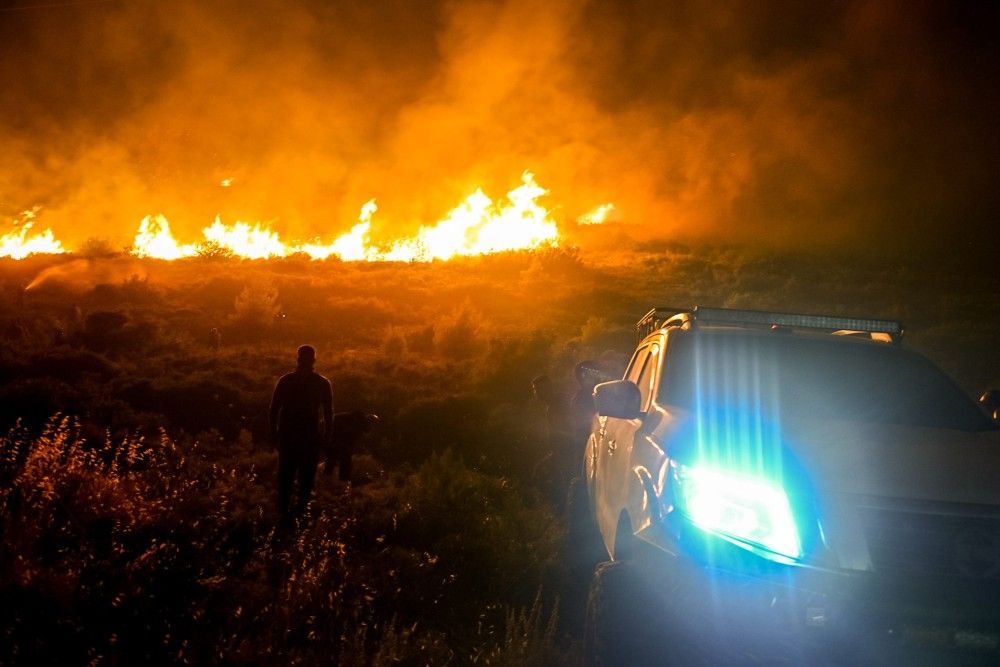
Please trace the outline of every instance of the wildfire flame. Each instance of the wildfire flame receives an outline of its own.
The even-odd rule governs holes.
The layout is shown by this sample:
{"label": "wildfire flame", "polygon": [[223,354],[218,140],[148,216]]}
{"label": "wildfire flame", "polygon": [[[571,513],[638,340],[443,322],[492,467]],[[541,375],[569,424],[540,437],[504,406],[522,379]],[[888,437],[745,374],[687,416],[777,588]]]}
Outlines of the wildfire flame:
{"label": "wildfire flame", "polygon": [[143,217],[132,246],[132,254],[138,257],[147,257],[172,260],[195,255],[197,251],[196,245],[179,245],[173,237],[171,233],[168,220],[162,215]]}
{"label": "wildfire flame", "polygon": [[[426,261],[515,250],[528,250],[555,245],[559,238],[558,229],[548,210],[537,201],[549,192],[537,184],[532,173],[525,171],[519,186],[507,193],[505,202],[495,202],[479,188],[435,224],[420,227],[414,236],[397,240],[385,246],[374,245],[371,238],[372,220],[378,208],[373,198],[362,206],[358,222],[347,232],[327,243],[317,239],[302,243],[285,244],[277,232],[265,225],[238,221],[227,225],[218,218],[202,231],[203,241],[183,245],[173,237],[168,220],[163,215],[147,216],[141,220],[130,251],[134,256],[171,260],[218,252],[249,259],[260,259],[303,254],[317,261],[335,256],[344,261]],[[27,222],[19,231],[0,238],[0,255],[18,258],[37,252],[65,252],[49,230],[29,238],[26,234],[32,223]],[[609,202],[578,220],[584,224],[600,224],[614,207]]]}
{"label": "wildfire flame", "polygon": [[365,203],[362,207],[358,223],[347,233],[339,237],[329,245],[322,245],[317,243],[300,245],[297,249],[316,260],[325,259],[332,255],[337,255],[342,261],[360,261],[375,258],[368,255],[371,251],[367,241],[373,215],[378,210],[374,198]]}
{"label": "wildfire flame", "polygon": [[167,220],[161,216],[144,218],[133,244],[133,251],[137,256],[173,259],[194,255],[211,244],[241,258],[256,259],[287,256],[301,252],[316,260],[336,256],[345,261],[423,261],[538,247],[554,244],[558,238],[558,230],[548,211],[536,201],[548,192],[535,182],[533,174],[526,172],[522,175],[522,184],[507,194],[507,204],[497,205],[479,188],[435,225],[421,227],[414,237],[398,240],[385,248],[376,247],[370,240],[371,222],[377,208],[375,200],[370,200],[362,207],[358,223],[349,231],[325,245],[318,241],[289,245],[284,244],[277,233],[267,227],[239,222],[227,226],[218,219],[203,231],[205,242],[198,245],[180,245],[171,236]]}
{"label": "wildfire flame", "polygon": [[607,220],[608,216],[615,208],[614,204],[609,202],[601,205],[589,212],[579,217],[576,223],[584,225],[598,225],[603,223]]}
{"label": "wildfire flame", "polygon": [[66,252],[61,244],[54,236],[50,228],[40,233],[28,235],[29,230],[33,227],[33,222],[25,222],[17,231],[11,232],[0,237],[0,257],[7,257],[15,259],[22,259],[33,254],[60,254]]}
{"label": "wildfire flame", "polygon": [[206,241],[234,254],[247,259],[260,259],[274,257],[281,257],[289,254],[289,249],[281,242],[277,233],[258,224],[253,226],[239,221],[230,226],[224,225],[217,217],[214,223],[202,231]]}
{"label": "wildfire flame", "polygon": [[535,200],[549,192],[537,185],[531,172],[523,172],[522,185],[507,193],[508,205],[498,206],[479,188],[435,226],[421,228],[415,238],[398,241],[380,259],[403,261],[423,261],[538,247],[554,244],[558,238],[558,230],[548,211]]}

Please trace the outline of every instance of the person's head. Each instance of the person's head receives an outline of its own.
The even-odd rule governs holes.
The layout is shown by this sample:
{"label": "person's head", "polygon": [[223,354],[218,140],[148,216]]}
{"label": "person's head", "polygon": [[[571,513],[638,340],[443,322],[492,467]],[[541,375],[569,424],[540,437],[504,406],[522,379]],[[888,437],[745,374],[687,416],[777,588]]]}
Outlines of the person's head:
{"label": "person's head", "polygon": [[297,351],[297,364],[299,369],[306,370],[312,370],[315,364],[315,359],[316,355],[315,348],[310,345],[301,345]]}

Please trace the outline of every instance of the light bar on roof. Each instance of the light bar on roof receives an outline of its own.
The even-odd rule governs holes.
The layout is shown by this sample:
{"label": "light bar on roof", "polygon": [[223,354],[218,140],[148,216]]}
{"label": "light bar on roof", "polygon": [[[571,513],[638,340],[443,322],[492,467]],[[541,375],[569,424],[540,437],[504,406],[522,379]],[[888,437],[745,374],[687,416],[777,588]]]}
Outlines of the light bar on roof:
{"label": "light bar on roof", "polygon": [[903,326],[898,322],[884,320],[815,315],[796,314],[734,309],[708,308],[699,306],[695,308],[694,315],[697,322],[706,324],[761,325],[774,325],[791,327],[858,331],[873,333],[884,333],[894,337],[902,336]]}

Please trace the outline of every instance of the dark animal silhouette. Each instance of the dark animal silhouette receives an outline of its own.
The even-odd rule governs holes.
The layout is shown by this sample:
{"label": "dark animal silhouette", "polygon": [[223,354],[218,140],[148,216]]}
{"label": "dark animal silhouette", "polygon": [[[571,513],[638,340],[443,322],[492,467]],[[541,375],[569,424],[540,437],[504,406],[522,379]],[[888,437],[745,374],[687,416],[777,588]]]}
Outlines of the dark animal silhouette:
{"label": "dark animal silhouette", "polygon": [[358,410],[347,412],[339,412],[335,414],[333,426],[333,433],[325,453],[324,475],[330,475],[335,464],[338,468],[338,476],[341,481],[350,482],[352,470],[352,458],[357,444],[361,437],[368,432],[380,420],[377,415]]}

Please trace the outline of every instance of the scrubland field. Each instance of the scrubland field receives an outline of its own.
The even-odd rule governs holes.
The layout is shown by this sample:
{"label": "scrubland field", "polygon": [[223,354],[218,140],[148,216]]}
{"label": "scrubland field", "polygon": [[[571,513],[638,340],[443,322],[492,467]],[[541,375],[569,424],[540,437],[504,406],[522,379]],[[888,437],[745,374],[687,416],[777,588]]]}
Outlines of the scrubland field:
{"label": "scrubland field", "polygon": [[[576,664],[580,658],[580,627],[587,581],[599,552],[568,539],[561,471],[554,471],[538,406],[531,400],[531,378],[547,373],[568,399],[574,363],[596,358],[610,376],[622,370],[634,343],[632,325],[650,306],[701,304],[901,319],[907,327],[907,344],[929,355],[971,393],[1000,385],[1000,277],[954,264],[809,255],[767,255],[723,247],[697,248],[674,246],[616,255],[555,250],[424,264],[312,262],[299,258],[254,262],[211,256],[169,263],[101,253],[0,262],[0,531],[0,664],[268,663],[415,664]],[[317,370],[332,379],[336,410],[370,410],[383,418],[358,455],[352,491],[320,474],[314,507],[293,531],[279,531],[273,505],[276,454],[265,439],[267,402],[277,376],[292,369],[297,344],[317,346]]]}

